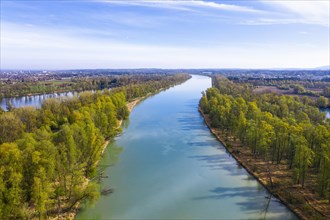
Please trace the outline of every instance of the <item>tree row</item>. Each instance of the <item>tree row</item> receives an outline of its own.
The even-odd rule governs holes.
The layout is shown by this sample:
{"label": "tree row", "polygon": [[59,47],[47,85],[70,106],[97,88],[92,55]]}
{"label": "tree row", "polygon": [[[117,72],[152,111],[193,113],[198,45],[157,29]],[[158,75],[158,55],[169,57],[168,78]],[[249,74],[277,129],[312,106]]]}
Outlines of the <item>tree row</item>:
{"label": "tree row", "polygon": [[317,175],[317,190],[320,195],[325,198],[330,199],[330,121],[325,118],[325,114],[321,112],[315,107],[309,104],[308,100],[286,95],[266,94],[254,94],[252,91],[252,86],[248,84],[236,84],[223,77],[215,76],[212,81],[213,83],[213,88],[208,89],[200,101],[200,106],[204,113],[208,114],[212,122],[212,126],[229,132],[239,139],[244,146],[249,147],[254,156],[278,164],[286,164],[289,169],[293,171],[293,184],[300,184],[303,188],[306,181],[309,177],[307,174],[309,172]]}

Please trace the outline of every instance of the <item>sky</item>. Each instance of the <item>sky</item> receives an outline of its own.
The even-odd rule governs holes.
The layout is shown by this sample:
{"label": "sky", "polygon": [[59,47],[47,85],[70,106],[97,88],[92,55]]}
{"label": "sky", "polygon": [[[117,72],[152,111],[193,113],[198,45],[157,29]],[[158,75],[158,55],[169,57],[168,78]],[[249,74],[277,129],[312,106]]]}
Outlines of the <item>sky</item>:
{"label": "sky", "polygon": [[330,65],[330,20],[329,16],[330,6],[328,0],[317,1],[313,0],[255,0],[236,1],[232,0],[219,1],[213,0],[125,0],[73,0],[69,1],[59,0],[38,1],[34,0],[19,0],[13,1],[1,0],[1,46],[0,69],[94,69],[117,68],[278,68],[311,68]]}

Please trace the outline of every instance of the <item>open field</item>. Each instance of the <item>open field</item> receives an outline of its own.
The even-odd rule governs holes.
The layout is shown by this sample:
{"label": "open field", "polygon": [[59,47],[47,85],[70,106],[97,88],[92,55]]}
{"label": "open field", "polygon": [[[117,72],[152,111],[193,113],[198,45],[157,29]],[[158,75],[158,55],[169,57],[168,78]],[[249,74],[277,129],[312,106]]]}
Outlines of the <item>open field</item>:
{"label": "open field", "polygon": [[288,94],[293,93],[293,89],[286,90],[280,89],[279,89],[275,86],[260,86],[256,87],[253,91],[254,93],[259,94],[269,93],[284,94]]}

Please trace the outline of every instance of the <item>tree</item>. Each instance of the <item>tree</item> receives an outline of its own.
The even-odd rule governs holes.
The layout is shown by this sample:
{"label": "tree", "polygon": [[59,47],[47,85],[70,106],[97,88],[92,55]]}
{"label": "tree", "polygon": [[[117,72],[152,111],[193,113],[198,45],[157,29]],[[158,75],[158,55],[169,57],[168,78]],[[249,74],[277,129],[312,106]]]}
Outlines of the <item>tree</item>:
{"label": "tree", "polygon": [[32,107],[25,107],[23,108],[18,108],[14,110],[15,116],[20,119],[26,132],[32,132],[38,127],[38,123],[39,111]]}
{"label": "tree", "polygon": [[1,209],[0,213],[2,214],[1,219],[18,218],[19,216],[20,210],[22,203],[22,187],[21,189],[22,173],[21,158],[22,156],[20,151],[15,143],[5,143],[0,146],[0,175],[2,176],[0,184],[1,188],[0,195],[1,203],[0,201]]}
{"label": "tree", "polygon": [[238,118],[237,133],[239,138],[243,143],[245,140],[245,138],[247,126],[247,120],[246,120],[244,112],[240,111],[240,113]]}
{"label": "tree", "polygon": [[326,144],[322,145],[322,152],[321,156],[320,165],[317,182],[318,187],[317,187],[319,194],[323,197],[328,199],[330,203],[330,144],[328,141]]}
{"label": "tree", "polygon": [[300,94],[305,93],[305,88],[303,86],[299,85],[295,85],[294,87],[293,85],[293,90],[295,94]]}
{"label": "tree", "polygon": [[304,186],[307,169],[312,163],[312,158],[313,160],[314,153],[308,146],[307,141],[304,137],[300,136],[296,136],[294,139],[295,144],[296,148],[295,150],[294,167],[294,176],[296,183],[301,184],[303,188]]}
{"label": "tree", "polygon": [[328,100],[328,99],[323,96],[320,96],[316,101],[316,106],[320,108],[325,108],[329,105]]}
{"label": "tree", "polygon": [[330,97],[330,86],[326,87],[323,89],[323,95],[326,97]]}
{"label": "tree", "polygon": [[49,197],[48,192],[49,191],[47,182],[48,183],[45,171],[42,167],[41,169],[39,169],[35,175],[32,187],[32,199],[30,199],[34,202],[36,210],[39,214],[39,219],[45,219],[46,217],[46,210],[47,212],[46,205]]}
{"label": "tree", "polygon": [[21,137],[23,130],[23,125],[21,121],[16,117],[15,116],[13,112],[7,112],[3,114],[0,114],[0,144],[6,142],[12,142]]}
{"label": "tree", "polygon": [[270,147],[270,145],[273,141],[273,139],[275,135],[273,126],[271,125],[267,122],[263,120],[259,122],[258,127],[258,133],[259,135],[256,148],[257,148],[257,152],[266,157]]}
{"label": "tree", "polygon": [[199,103],[200,108],[202,109],[205,114],[208,114],[210,110],[208,102],[208,100],[205,94],[203,92],[203,95]]}

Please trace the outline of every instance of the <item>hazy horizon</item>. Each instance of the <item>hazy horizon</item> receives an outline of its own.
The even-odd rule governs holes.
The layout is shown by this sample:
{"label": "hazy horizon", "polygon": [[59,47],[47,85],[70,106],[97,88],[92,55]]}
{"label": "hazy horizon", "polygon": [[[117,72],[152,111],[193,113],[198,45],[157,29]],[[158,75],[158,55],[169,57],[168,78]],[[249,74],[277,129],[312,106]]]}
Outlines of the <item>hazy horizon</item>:
{"label": "hazy horizon", "polygon": [[272,70],[276,71],[277,70],[288,70],[288,71],[292,70],[292,71],[296,70],[317,71],[317,70],[324,71],[330,70],[330,66],[319,66],[321,67],[303,68],[162,68],[152,67],[122,68],[86,68],[66,69],[41,69],[43,68],[36,69],[38,68],[32,69],[22,69],[8,68],[0,69],[0,71],[66,71],[85,70],[144,70],[142,69],[149,70],[155,69],[160,70]]}

